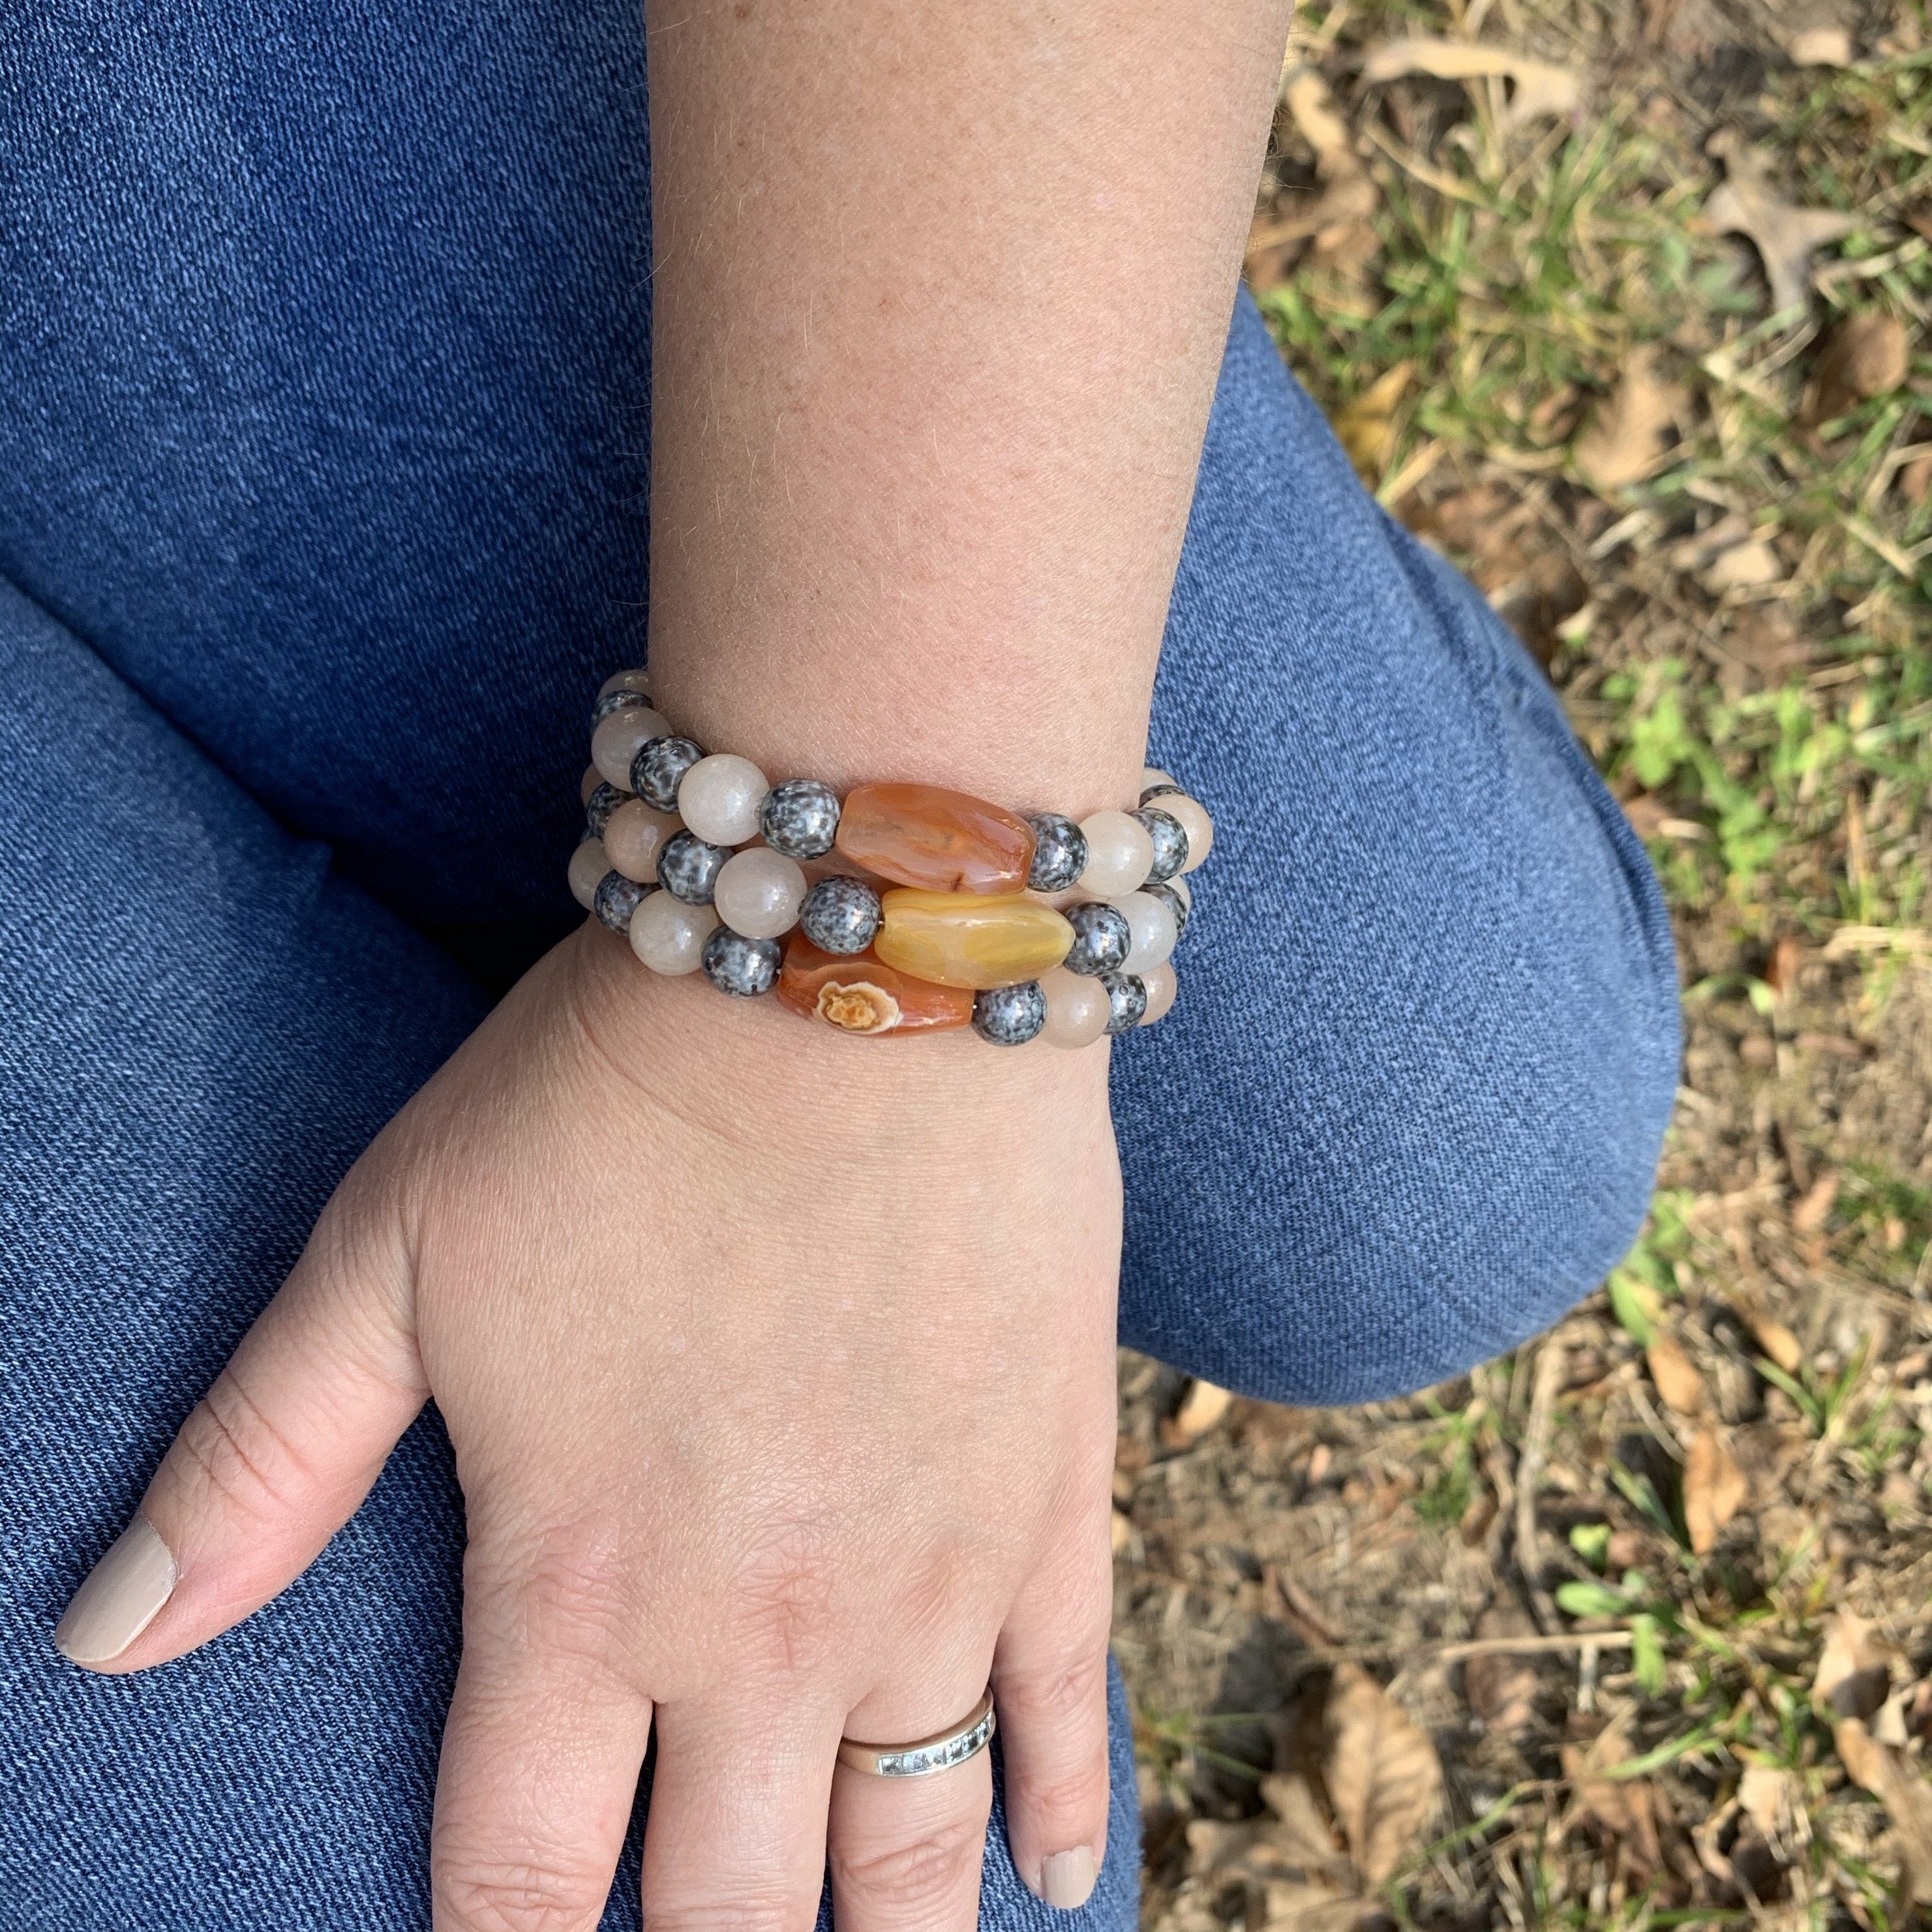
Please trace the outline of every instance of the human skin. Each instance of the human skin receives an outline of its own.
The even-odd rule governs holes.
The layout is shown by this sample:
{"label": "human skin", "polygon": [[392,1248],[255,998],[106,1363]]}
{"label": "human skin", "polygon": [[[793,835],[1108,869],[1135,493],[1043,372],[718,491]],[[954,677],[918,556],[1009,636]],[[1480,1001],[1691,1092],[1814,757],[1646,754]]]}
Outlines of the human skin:
{"label": "human skin", "polygon": [[[123,1643],[109,1614],[68,1626],[69,1654],[95,1669],[139,1671],[206,1642],[285,1586],[359,1503],[400,1433],[433,1394],[454,1442],[467,1513],[464,1657],[444,1743],[432,1863],[436,1924],[446,1932],[591,1928],[601,1912],[652,1730],[658,1746],[643,1877],[651,1926],[806,1927],[829,1852],[837,1916],[848,1932],[971,1924],[991,1786],[988,1761],[902,1784],[835,1766],[838,1737],[909,1740],[947,1726],[994,1684],[1017,1868],[1054,1904],[1078,1904],[1104,1850],[1108,1478],[1120,1202],[1102,1048],[997,1050],[968,1036],[858,1042],[642,969],[621,941],[592,923],[542,961],[356,1163],[286,1282],[171,1449],[141,1506],[178,1574],[159,1612]],[[656,229],[651,641],[653,701],[703,743],[749,756],[772,778],[919,779],[1077,815],[1135,797],[1156,656],[1287,22],[1274,0],[956,7],[745,0],[649,11]]]}

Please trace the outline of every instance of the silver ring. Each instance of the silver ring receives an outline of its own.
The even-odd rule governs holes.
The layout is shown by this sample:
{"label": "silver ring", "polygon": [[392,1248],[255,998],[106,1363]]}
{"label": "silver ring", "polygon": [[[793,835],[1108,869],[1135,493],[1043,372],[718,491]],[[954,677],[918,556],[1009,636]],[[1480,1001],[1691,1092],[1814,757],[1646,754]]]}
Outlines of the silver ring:
{"label": "silver ring", "polygon": [[904,1744],[881,1744],[845,1738],[838,1745],[838,1762],[868,1775],[896,1778],[926,1776],[947,1770],[965,1762],[988,1746],[996,1730],[993,1694],[990,1686],[965,1719],[940,1734]]}

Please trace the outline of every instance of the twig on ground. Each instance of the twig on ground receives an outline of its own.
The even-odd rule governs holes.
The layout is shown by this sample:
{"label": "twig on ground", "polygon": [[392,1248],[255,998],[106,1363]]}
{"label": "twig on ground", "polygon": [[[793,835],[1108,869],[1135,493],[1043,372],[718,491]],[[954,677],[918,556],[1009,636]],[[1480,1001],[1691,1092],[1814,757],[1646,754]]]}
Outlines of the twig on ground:
{"label": "twig on ground", "polygon": [[1515,1562],[1539,1625],[1546,1634],[1558,1634],[1562,1624],[1554,1600],[1544,1583],[1537,1500],[1553,1422],[1555,1403],[1565,1372],[1565,1352],[1561,1340],[1553,1334],[1544,1338],[1539,1352],[1528,1420],[1516,1474]]}

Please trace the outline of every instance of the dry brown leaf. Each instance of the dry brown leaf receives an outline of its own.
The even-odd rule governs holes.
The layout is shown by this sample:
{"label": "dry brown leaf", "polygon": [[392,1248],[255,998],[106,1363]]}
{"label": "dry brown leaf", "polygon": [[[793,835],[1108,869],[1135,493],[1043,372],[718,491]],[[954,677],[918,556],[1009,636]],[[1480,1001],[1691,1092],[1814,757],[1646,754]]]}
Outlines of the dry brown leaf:
{"label": "dry brown leaf", "polygon": [[1609,1838],[1624,1842],[1645,1875],[1656,1873],[1664,1862],[1651,1790],[1646,1780],[1607,1777],[1606,1774],[1630,1758],[1634,1751],[1624,1720],[1611,1724],[1586,1747],[1574,1743],[1564,1744],[1559,1754],[1561,1768],[1570,1784],[1576,1811]]}
{"label": "dry brown leaf", "polygon": [[1251,287],[1263,290],[1280,280],[1304,243],[1312,242],[1316,262],[1345,269],[1364,266],[1380,249],[1372,222],[1381,202],[1380,192],[1354,150],[1346,122],[1335,108],[1325,82],[1314,69],[1298,67],[1285,76],[1281,96],[1297,128],[1315,153],[1320,191],[1271,218],[1258,221],[1250,233],[1244,271]]}
{"label": "dry brown leaf", "polygon": [[1923,505],[1932,494],[1932,454],[1922,454],[1902,467],[1898,474],[1898,484],[1901,496],[1914,508]]}
{"label": "dry brown leaf", "polygon": [[1187,1824],[1185,1834],[1195,1871],[1203,1876],[1256,1874],[1286,1868],[1284,1862],[1274,1855],[1274,1825],[1270,1820],[1254,1820],[1231,1822],[1196,1818]]}
{"label": "dry brown leaf", "polygon": [[1340,1896],[1318,1886],[1292,1880],[1270,1880],[1263,1886],[1262,1925],[1265,1932],[1353,1932],[1375,1915],[1375,1902],[1354,1896]]}
{"label": "dry brown leaf", "polygon": [[1762,1762],[1746,1766],[1736,1791],[1739,1805],[1774,1852],[1782,1856],[1809,1841],[1810,1834],[1802,1779],[1790,1770]]}
{"label": "dry brown leaf", "polygon": [[1324,1752],[1322,1776],[1352,1859],[1367,1891],[1379,1887],[1422,1842],[1422,1834],[1437,1811],[1443,1784],[1441,1768],[1433,1744],[1372,1678],[1354,1664],[1338,1664],[1327,1696],[1324,1722]]}
{"label": "dry brown leaf", "polygon": [[1909,343],[1904,325],[1895,316],[1881,311],[1865,311],[1848,316],[1834,330],[1816,362],[1799,412],[1800,422],[1810,428],[1842,416],[1861,401],[1886,394],[1904,384],[1909,372]]}
{"label": "dry brown leaf", "polygon": [[1785,934],[1776,940],[1762,972],[1765,982],[1780,1000],[1796,989],[1798,971],[1802,962],[1803,951],[1800,941],[1792,934]]}
{"label": "dry brown leaf", "polygon": [[1702,1377],[1681,1346],[1672,1339],[1660,1334],[1653,1340],[1646,1352],[1652,1378],[1661,1399],[1669,1408],[1686,1417],[1697,1414],[1705,1406],[1706,1390]]}
{"label": "dry brown leaf", "polygon": [[1762,587],[1780,580],[1784,574],[1783,565],[1772,544],[1762,539],[1753,539],[1721,552],[1702,574],[1701,580],[1706,591],[1719,596],[1732,590]]}
{"label": "dry brown leaf", "polygon": [[1796,1374],[1803,1360],[1803,1348],[1791,1330],[1768,1312],[1754,1304],[1741,1301],[1736,1305],[1736,1310],[1766,1357],[1787,1374]]}
{"label": "dry brown leaf", "polygon": [[1828,1219],[1838,1189],[1840,1178],[1837,1169],[1828,1169],[1812,1186],[1793,1208],[1790,1219],[1795,1232],[1812,1234],[1822,1230]]}
{"label": "dry brown leaf", "polygon": [[1898,1835],[1903,1868],[1901,1906],[1932,1900],[1932,1790],[1909,1759],[1894,1748],[1878,1743],[1858,1718],[1846,1717],[1834,1725],[1834,1740],[1840,1761],[1855,1782],[1881,1800]]}
{"label": "dry brown leaf", "polygon": [[1372,485],[1378,481],[1394,444],[1396,412],[1411,383],[1414,365],[1405,360],[1387,371],[1367,389],[1341,407],[1331,418],[1331,427],[1358,473]]}
{"label": "dry brown leaf", "polygon": [[1842,1610],[1831,1618],[1815,1673],[1812,1694],[1816,1705],[1836,1718],[1864,1720],[1878,1712],[1886,1702],[1891,1684],[1892,1657],[1870,1622]]}
{"label": "dry brown leaf", "polygon": [[1891,1691],[1879,1712],[1870,1720],[1868,1727],[1876,1742],[1904,1749],[1911,1740],[1910,1714],[1920,1703],[1925,1686],[1907,1682],[1901,1684]]}
{"label": "dry brown leaf", "polygon": [[1271,1773],[1262,1778],[1261,1796],[1279,1823],[1274,1840],[1283,1854],[1306,1871],[1320,1872],[1334,1877],[1346,1862],[1306,1778],[1298,1773]]}
{"label": "dry brown leaf", "polygon": [[1856,57],[1850,32],[1843,27],[1824,27],[1799,30],[1791,34],[1786,41],[1786,51],[1795,65],[1803,67],[1848,68]]}
{"label": "dry brown leaf", "polygon": [[1670,432],[1682,404],[1682,392],[1659,375],[1654,345],[1642,344],[1628,355],[1615,393],[1595,413],[1589,427],[1573,446],[1573,460],[1582,480],[1598,492],[1612,492],[1657,473],[1668,458]]}
{"label": "dry brown leaf", "polygon": [[1417,35],[1385,42],[1370,49],[1360,76],[1364,85],[1376,85],[1417,73],[1452,81],[1496,77],[1508,82],[1512,91],[1502,120],[1510,128],[1538,116],[1566,116],[1576,110],[1582,97],[1581,76],[1572,69],[1491,45]]}
{"label": "dry brown leaf", "polygon": [[1707,1427],[1697,1432],[1688,1450],[1682,1481],[1684,1518],[1693,1552],[1706,1555],[1714,1546],[1719,1532],[1747,1501],[1748,1487],[1744,1474],[1714,1430]]}
{"label": "dry brown leaf", "polygon": [[1304,66],[1292,69],[1284,76],[1280,95],[1298,130],[1315,151],[1318,161],[1334,162],[1343,155],[1354,161],[1347,124],[1335,106],[1325,80],[1316,69]]}
{"label": "dry brown leaf", "polygon": [[1726,129],[1712,138],[1708,150],[1724,160],[1727,177],[1705,203],[1704,218],[1716,232],[1741,232],[1750,240],[1760,255],[1771,288],[1772,310],[1777,314],[1804,302],[1810,286],[1810,255],[1820,247],[1841,238],[1858,225],[1856,218],[1833,211],[1803,208],[1781,200],[1772,184],[1764,159],[1736,130]]}
{"label": "dry brown leaf", "polygon": [[[1468,1658],[1463,1666],[1463,1694],[1472,1712],[1491,1731],[1510,1736],[1527,1729],[1534,1720],[1540,1681],[1534,1666],[1525,1654],[1483,1653]],[[1534,1639],[1536,1628],[1521,1611],[1506,1604],[1486,1608],[1477,1619],[1474,1633],[1480,1640],[1519,1636]]]}
{"label": "dry brown leaf", "polygon": [[1184,1442],[1195,1442],[1216,1426],[1226,1414],[1234,1399],[1230,1391],[1206,1382],[1196,1379],[1191,1385],[1174,1418],[1174,1433]]}
{"label": "dry brown leaf", "polygon": [[[1251,1901],[1247,1917],[1279,1932],[1351,1932],[1373,1904],[1356,1892],[1347,1861],[1339,1856],[1310,1797],[1306,1816],[1292,1823],[1272,1819],[1231,1823],[1196,1820],[1187,1824],[1186,1836],[1193,1870],[1201,1878],[1243,1883]],[[1299,1784],[1299,1779],[1282,1779],[1270,1784]]]}

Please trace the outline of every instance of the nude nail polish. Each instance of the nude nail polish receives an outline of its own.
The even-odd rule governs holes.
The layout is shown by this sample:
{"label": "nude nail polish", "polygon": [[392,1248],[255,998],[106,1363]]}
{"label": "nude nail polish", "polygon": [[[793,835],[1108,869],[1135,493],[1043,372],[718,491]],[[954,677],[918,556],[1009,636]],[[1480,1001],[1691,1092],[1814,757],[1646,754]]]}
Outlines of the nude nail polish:
{"label": "nude nail polish", "polygon": [[132,1645],[167,1602],[178,1578],[178,1568],[162,1538],[145,1517],[138,1514],[82,1583],[53,1633],[55,1646],[69,1660],[86,1667],[110,1663]]}
{"label": "nude nail polish", "polygon": [[1047,1904],[1056,1908],[1070,1910],[1084,1904],[1093,1891],[1096,1876],[1094,1858],[1090,1848],[1083,1846],[1047,1856],[1042,1863],[1041,1892]]}

